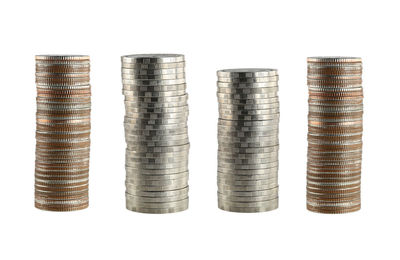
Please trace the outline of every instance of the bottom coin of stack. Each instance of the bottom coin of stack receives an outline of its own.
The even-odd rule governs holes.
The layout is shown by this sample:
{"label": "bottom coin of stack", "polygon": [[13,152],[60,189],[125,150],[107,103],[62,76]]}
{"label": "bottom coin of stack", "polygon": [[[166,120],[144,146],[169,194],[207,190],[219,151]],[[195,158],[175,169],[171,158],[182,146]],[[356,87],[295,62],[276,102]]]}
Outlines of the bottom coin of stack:
{"label": "bottom coin of stack", "polygon": [[164,213],[173,213],[188,209],[188,160],[189,144],[187,123],[188,109],[184,67],[184,56],[172,54],[151,54],[149,55],[130,55],[122,57],[122,70],[123,92],[125,99],[126,114],[124,123],[127,147],[126,152],[126,205],[127,209],[138,212],[159,214]]}
{"label": "bottom coin of stack", "polygon": [[90,132],[91,90],[89,82],[90,62],[88,56],[81,56],[77,55],[69,56],[37,55],[36,60],[37,108],[36,141],[35,182],[35,206],[40,209],[54,211],[69,211],[87,208],[89,203],[88,192],[90,143]]}
{"label": "bottom coin of stack", "polygon": [[278,74],[276,69],[229,69],[218,71],[217,94],[219,106],[218,137],[218,205],[220,209],[235,212],[263,212],[278,208],[278,155],[279,145],[278,138],[279,116],[278,83]]}
{"label": "bottom coin of stack", "polygon": [[308,119],[309,130],[308,135],[307,193],[307,209],[314,212],[334,214],[352,212],[359,210],[361,206],[360,190],[361,184],[362,138],[363,124],[362,126],[363,109],[362,66],[361,58],[347,57],[313,57],[308,59],[309,114]]}

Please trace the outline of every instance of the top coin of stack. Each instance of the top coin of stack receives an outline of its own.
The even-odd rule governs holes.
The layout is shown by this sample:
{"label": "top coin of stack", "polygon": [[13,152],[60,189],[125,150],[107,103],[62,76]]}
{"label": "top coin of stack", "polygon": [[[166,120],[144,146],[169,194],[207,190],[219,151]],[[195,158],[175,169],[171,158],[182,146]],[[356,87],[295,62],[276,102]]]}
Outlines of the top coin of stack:
{"label": "top coin of stack", "polygon": [[55,211],[69,211],[83,209],[88,207],[89,152],[90,148],[90,112],[91,108],[90,65],[89,56],[77,55],[37,55],[36,59],[37,108],[36,149],[35,176],[35,206],[40,209]]}
{"label": "top coin of stack", "polygon": [[363,111],[362,68],[361,58],[347,57],[313,57],[308,59],[308,86],[309,90],[308,143],[307,186],[307,208],[311,211],[322,213],[345,213],[359,210],[361,205],[360,193],[362,148],[362,135],[363,127],[362,123]]}
{"label": "top coin of stack", "polygon": [[188,158],[189,144],[187,123],[188,113],[185,73],[185,63],[184,56],[179,54],[147,54],[143,55],[130,55],[122,57],[122,78],[126,112],[124,124],[127,147],[126,152],[126,207],[130,210],[145,213],[170,213],[182,211],[188,208]]}
{"label": "top coin of stack", "polygon": [[279,146],[278,137],[279,115],[278,86],[278,72],[274,69],[229,69],[217,71],[218,80],[217,84],[218,88],[217,94],[219,105],[218,141],[219,146],[218,155],[218,204],[220,209],[235,212],[263,212],[278,208],[278,152]]}

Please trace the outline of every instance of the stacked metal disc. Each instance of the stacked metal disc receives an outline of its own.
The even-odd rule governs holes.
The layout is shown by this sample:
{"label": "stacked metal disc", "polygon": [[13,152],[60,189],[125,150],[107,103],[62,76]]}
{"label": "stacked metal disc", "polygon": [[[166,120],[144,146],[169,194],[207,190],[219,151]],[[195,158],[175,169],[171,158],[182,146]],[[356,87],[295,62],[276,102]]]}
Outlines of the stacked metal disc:
{"label": "stacked metal disc", "polygon": [[182,211],[188,208],[188,160],[189,144],[187,123],[188,115],[188,94],[186,93],[185,64],[184,56],[179,54],[148,54],[146,55],[130,55],[122,57],[122,78],[126,112],[124,124],[127,147],[126,152],[126,207],[130,210],[145,213],[172,213]]}
{"label": "stacked metal disc", "polygon": [[359,210],[361,205],[360,193],[362,150],[362,135],[363,127],[362,123],[363,111],[362,66],[361,58],[347,57],[314,57],[308,59],[309,114],[308,119],[308,153],[307,176],[307,208],[311,211],[322,213],[345,213]]}
{"label": "stacked metal disc", "polygon": [[278,138],[279,116],[278,83],[278,72],[274,69],[229,69],[218,71],[217,94],[219,105],[218,141],[219,146],[218,155],[218,204],[220,209],[235,212],[263,212],[278,208],[278,158],[279,142]]}
{"label": "stacked metal disc", "polygon": [[40,209],[55,211],[69,211],[87,208],[89,203],[88,194],[89,162],[90,144],[90,115],[91,107],[90,66],[89,56],[75,55],[60,56],[54,55],[37,55],[36,60],[37,108],[36,147],[35,178],[35,206]]}

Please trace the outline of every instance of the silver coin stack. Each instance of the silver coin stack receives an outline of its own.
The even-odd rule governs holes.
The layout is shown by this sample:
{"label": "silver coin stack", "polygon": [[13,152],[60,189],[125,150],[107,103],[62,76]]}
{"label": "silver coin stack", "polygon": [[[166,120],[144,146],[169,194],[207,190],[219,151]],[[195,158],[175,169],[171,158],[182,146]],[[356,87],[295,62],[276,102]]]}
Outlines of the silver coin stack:
{"label": "silver coin stack", "polygon": [[218,71],[217,94],[219,106],[218,135],[218,205],[220,209],[233,212],[264,212],[278,208],[278,157],[279,143],[278,139],[279,117],[278,82],[278,72],[274,69],[228,69]]}
{"label": "silver coin stack", "polygon": [[79,55],[37,55],[36,59],[37,110],[36,119],[36,142],[35,181],[35,206],[40,209],[54,211],[71,211],[87,208],[89,203],[88,193],[90,136],[91,91],[90,80],[90,61],[89,56]]}
{"label": "silver coin stack", "polygon": [[124,122],[127,147],[126,152],[126,206],[128,210],[145,213],[173,213],[188,209],[188,159],[189,145],[187,121],[188,117],[188,96],[186,92],[185,65],[184,55],[176,54],[145,54],[143,55],[128,55],[122,57],[122,79],[126,113]]}

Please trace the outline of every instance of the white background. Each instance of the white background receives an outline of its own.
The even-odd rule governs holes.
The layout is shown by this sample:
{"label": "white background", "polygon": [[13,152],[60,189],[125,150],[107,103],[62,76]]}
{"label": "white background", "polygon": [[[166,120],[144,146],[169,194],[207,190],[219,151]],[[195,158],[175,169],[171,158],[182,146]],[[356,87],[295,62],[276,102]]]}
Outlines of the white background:
{"label": "white background", "polygon": [[[361,259],[367,257],[383,259],[398,259],[399,231],[399,166],[398,114],[400,54],[399,24],[400,20],[396,1],[250,1],[116,1],[1,1],[0,6],[0,88],[1,129],[0,142],[0,259],[215,259]],[[128,53],[185,53],[190,108],[189,127],[191,144],[190,157],[190,209],[182,214],[150,215],[131,212],[125,209],[123,103],[120,74],[120,56]],[[216,69],[237,67],[271,67],[279,69],[281,112],[280,137],[280,206],[278,210],[259,214],[239,214],[225,212],[217,209],[216,188],[217,131]],[[316,55],[359,56],[363,57],[365,100],[363,168],[362,187],[362,210],[356,213],[341,215],[324,215],[307,212],[305,203],[307,110],[306,57]],[[45,212],[34,208],[35,95],[34,54],[87,54],[91,55],[92,111],[92,134],[89,209],[70,213]]]}

